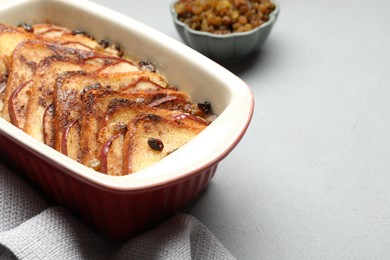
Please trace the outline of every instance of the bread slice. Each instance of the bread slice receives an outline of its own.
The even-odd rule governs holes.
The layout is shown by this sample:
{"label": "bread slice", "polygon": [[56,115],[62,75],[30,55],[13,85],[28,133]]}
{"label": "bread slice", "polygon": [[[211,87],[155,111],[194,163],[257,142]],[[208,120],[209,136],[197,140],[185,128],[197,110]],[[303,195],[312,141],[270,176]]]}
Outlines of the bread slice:
{"label": "bread slice", "polygon": [[[201,121],[187,119],[187,121],[176,120],[175,117],[180,112],[172,110],[160,109],[148,106],[130,99],[118,98],[116,99],[111,99],[106,112],[102,121],[98,124],[99,126],[96,140],[97,140],[95,151],[90,150],[85,159],[90,163],[96,162],[98,160],[101,164],[100,171],[110,175],[127,175],[129,172],[123,170],[123,166],[122,162],[127,159],[123,150],[128,143],[124,144],[123,137],[129,129],[128,128],[129,123],[140,115],[152,115],[160,118],[164,118],[175,125],[180,125],[180,128],[185,129],[191,129],[194,133],[198,133],[208,126]],[[155,127],[161,122],[159,121],[154,121]],[[168,152],[162,156],[165,156],[170,153]],[[180,146],[173,148],[175,149]]]}
{"label": "bread slice", "polygon": [[[36,66],[41,60],[54,54],[52,50],[45,47],[43,43],[34,41],[24,41],[16,47],[10,58],[8,81],[5,90],[3,100],[4,104],[13,103],[10,101],[11,97],[16,98],[17,93],[18,89],[22,88],[26,89],[29,85],[25,83],[31,80],[35,70]],[[15,108],[14,110],[20,112],[15,117],[10,116],[9,106],[4,106],[1,112],[3,118],[9,121],[18,127],[20,127],[17,120],[24,117],[24,111],[19,111]],[[26,87],[22,87],[23,84]],[[22,92],[26,94],[26,91]],[[11,122],[11,118],[14,119]]]}
{"label": "bread slice", "polygon": [[[26,82],[32,79],[36,68],[40,62],[52,56],[60,57],[63,59],[71,59],[75,60],[80,58],[80,52],[75,52],[68,48],[65,48],[60,45],[53,44],[35,40],[28,40],[20,43],[16,47],[9,59],[9,68],[8,79],[4,94],[3,102],[7,104],[14,91]],[[10,121],[18,127],[23,127],[16,121],[11,121],[8,106],[4,106],[1,112],[2,113],[2,117]],[[21,112],[17,119],[19,119],[25,115]]]}
{"label": "bread slice", "polygon": [[[91,88],[99,86],[109,87],[113,91],[124,91],[134,92],[140,89],[149,89],[152,87],[156,89],[164,88],[151,81],[157,78],[161,83],[165,79],[148,71],[131,71],[126,72],[114,73],[106,73],[101,71],[92,73],[78,72],[68,72],[59,76],[55,85],[54,96],[54,100],[55,114],[54,118],[55,138],[55,149],[66,154],[71,156],[71,158],[78,159],[79,144],[75,141],[66,141],[75,139],[79,140],[79,135],[78,130],[79,124],[79,120],[81,116],[82,106],[81,94]],[[72,155],[68,154],[71,149]],[[166,85],[165,81],[163,84]]]}
{"label": "bread slice", "polygon": [[[118,91],[112,89],[98,84],[81,93],[80,130],[80,145],[79,162],[85,165],[95,168],[94,165],[98,162],[105,161],[100,158],[102,148],[107,141],[117,143],[112,137],[117,130],[118,125],[125,125],[134,117],[140,113],[152,113],[167,117],[171,117],[178,121],[185,123],[199,125],[207,125],[203,119],[188,114],[189,110],[193,103],[189,95],[183,92],[174,89],[157,87],[153,84],[142,84],[141,80],[145,78],[145,74],[137,74],[142,75],[137,82],[142,86],[139,88],[135,85],[131,88],[124,88]],[[118,160],[116,160],[116,166],[110,166],[102,165],[101,170],[109,174],[116,175],[121,174],[122,169]],[[115,153],[118,159],[120,153]],[[119,141],[123,138],[117,136]]]}
{"label": "bread slice", "polygon": [[101,67],[99,65],[84,63],[74,60],[67,60],[57,59],[57,57],[49,57],[49,58],[40,63],[37,67],[31,81],[32,83],[29,90],[28,100],[25,115],[18,120],[19,127],[23,127],[24,131],[38,140],[47,144],[50,146],[53,142],[51,138],[45,138],[50,131],[51,125],[51,120],[47,120],[48,116],[53,114],[46,111],[53,102],[53,98],[54,84],[57,77],[60,74],[67,71],[93,71]]}
{"label": "bread slice", "polygon": [[52,24],[42,23],[44,24],[36,24],[32,26],[33,34],[39,39],[46,41],[50,41],[60,43],[64,45],[72,45],[72,43],[77,43],[78,46],[83,45],[87,49],[91,49],[111,55],[121,57],[123,53],[122,52],[117,44],[111,44],[107,41],[97,41],[91,36],[86,33],[86,32],[78,30],[71,30],[65,27],[60,26]]}
{"label": "bread slice", "polygon": [[[41,50],[33,49],[21,52],[21,49],[26,50],[23,46],[13,55],[18,45],[28,40],[33,40],[48,43],[61,45],[68,52],[62,52],[58,53],[57,50],[51,50],[54,54],[60,56],[65,55],[77,55],[82,58],[86,59],[90,57],[88,52],[78,52],[74,50],[94,51],[96,59],[96,52],[117,57],[121,56],[121,51],[116,47],[107,45],[103,46],[88,35],[79,31],[72,31],[66,28],[50,24],[39,24],[32,26],[25,24],[18,26],[12,26],[0,24],[0,84],[7,82],[8,78],[12,79],[4,91],[0,92],[1,96],[0,105],[1,116],[7,120],[10,120],[8,106],[3,105],[7,103],[12,92],[22,84],[26,82],[25,78],[28,78],[32,72],[38,60],[42,60],[42,56],[53,54],[49,49],[41,53]],[[23,74],[19,76],[17,72],[21,72]],[[13,122],[17,126],[17,122]],[[54,45],[47,45],[50,47]]]}
{"label": "bread slice", "polygon": [[[161,93],[144,92],[126,93],[103,91],[96,90],[95,93],[88,93],[86,100],[94,102],[85,102],[84,109],[81,120],[80,139],[80,162],[89,166],[98,160],[101,161],[101,150],[105,143],[114,135],[121,131],[120,127],[125,125],[133,118],[140,113],[155,113],[164,116],[174,116],[177,112],[149,107],[148,104],[156,97],[161,95]],[[121,167],[111,167],[112,171],[116,168],[115,173],[108,172],[108,174],[117,175],[121,173]],[[107,168],[103,166],[101,171],[106,172]]]}
{"label": "bread slice", "polygon": [[[27,39],[35,39],[34,35],[23,33],[15,27],[9,26],[0,23],[0,83],[2,86],[6,84],[8,78],[10,57],[13,51],[18,44],[23,41]],[[0,111],[7,105],[3,100],[5,93],[5,88],[1,92],[0,107]],[[9,117],[8,118],[9,121]]]}
{"label": "bread slice", "polygon": [[123,175],[134,173],[151,165],[157,162],[178,149],[188,142],[201,132],[207,125],[199,125],[199,127],[195,127],[191,125],[181,123],[171,118],[167,118],[154,114],[142,114],[144,115],[139,115],[129,122],[127,126],[128,131],[123,142]]}
{"label": "bread slice", "polygon": [[[97,136],[98,129],[105,129],[105,124],[103,120],[108,121],[114,113],[133,106],[133,104],[138,106],[140,110],[148,109],[149,112],[153,112],[153,108],[162,108],[180,111],[179,109],[182,108],[182,113],[186,112],[186,105],[191,104],[191,100],[188,94],[167,88],[161,88],[156,91],[147,90],[128,92],[127,90],[123,91],[114,91],[110,88],[102,86],[93,88],[81,93],[82,108],[80,121],[81,126],[80,131],[80,149],[79,159],[81,163],[88,165],[96,160],[98,145],[98,140],[104,141],[110,136],[101,137]],[[130,113],[124,116],[132,116],[132,113]],[[127,118],[125,123],[131,119]],[[178,111],[173,114],[177,115]],[[101,146],[101,141],[99,144]]]}
{"label": "bread slice", "polygon": [[80,148],[79,161],[86,165],[90,165],[97,160],[96,150],[98,150],[98,143],[96,139],[96,135],[99,128],[101,128],[101,122],[106,111],[110,111],[122,104],[118,100],[135,103],[139,105],[159,107],[160,106],[169,107],[173,110],[183,106],[183,111],[186,104],[191,104],[191,100],[188,94],[168,88],[163,88],[155,84],[148,81],[142,82],[150,72],[133,74],[141,79],[134,78],[131,83],[133,88],[126,87],[121,90],[116,91],[109,87],[98,84],[93,88],[89,88],[81,93],[82,108],[80,122]]}
{"label": "bread slice", "polygon": [[[123,160],[123,145],[124,137],[127,131],[127,123],[141,113],[146,113],[151,112],[158,113],[157,109],[140,104],[133,100],[127,99],[119,98],[117,99],[111,99],[107,107],[107,111],[104,116],[103,120],[99,124],[99,126],[96,130],[94,147],[88,146],[89,150],[84,150],[84,154],[83,158],[87,165],[97,160],[100,162],[100,171],[106,174],[113,175],[123,175],[123,168],[122,164]],[[84,131],[84,135],[88,133]]]}
{"label": "bread slice", "polygon": [[[13,107],[10,112],[9,106],[4,106],[1,112],[3,117],[18,127],[23,129],[24,125],[22,121],[25,115],[25,107],[23,103],[9,102],[10,97],[24,99],[25,101],[29,99],[26,96],[30,84],[26,85],[25,83],[33,78],[34,74],[40,63],[52,59],[62,60],[65,65],[67,61],[75,63],[76,62],[85,67],[95,67],[95,69],[105,69],[114,63],[118,71],[120,65],[122,70],[135,70],[138,68],[129,61],[113,56],[111,56],[94,51],[75,48],[71,48],[67,45],[28,40],[20,43],[14,51],[11,57],[9,79],[6,86],[3,99],[4,103],[18,104],[18,107]],[[25,85],[22,93],[18,90],[22,85]],[[43,74],[47,76],[51,73],[50,69]],[[72,43],[72,47],[77,47],[77,43]],[[66,66],[61,69],[62,71],[66,71]],[[48,67],[44,65],[43,67]]]}
{"label": "bread slice", "polygon": [[35,35],[29,33],[25,33],[16,27],[0,24],[0,61],[2,64],[0,73],[2,78],[8,72],[5,70],[8,66],[8,59],[17,45],[21,42],[28,39],[36,39]]}
{"label": "bread slice", "polygon": [[[29,91],[29,101],[27,105],[27,110],[25,114],[25,122],[23,129],[28,133],[37,139],[46,143],[53,143],[52,138],[45,138],[52,126],[50,124],[44,124],[43,121],[46,110],[53,101],[54,84],[59,74],[69,71],[80,71],[87,72],[98,71],[102,73],[108,72],[113,70],[120,71],[131,71],[139,69],[129,61],[114,56],[110,56],[92,51],[85,51],[77,49],[70,49],[61,45],[42,43],[46,46],[50,46],[51,49],[56,51],[56,55],[48,57],[41,61],[35,70],[32,79],[33,83]],[[23,121],[18,124],[23,127]],[[66,52],[61,56],[60,52]],[[52,122],[47,120],[45,122]],[[50,115],[51,113],[45,114]]]}
{"label": "bread slice", "polygon": [[[66,30],[66,36],[67,37],[63,38],[65,33],[60,34],[48,33],[50,25],[46,24],[37,25],[33,27],[27,25],[21,26],[13,26],[2,24],[0,24],[0,81],[3,81],[7,78],[9,70],[8,70],[10,61],[9,60],[11,56],[17,45],[26,40],[37,40],[55,42],[62,42],[68,44],[72,42],[79,42],[86,46],[90,48],[97,48],[98,44],[89,38],[81,35],[72,35],[70,31],[62,27],[61,29],[64,33]],[[46,33],[42,33],[45,31]]]}
{"label": "bread slice", "polygon": [[72,42],[76,42],[85,46],[91,49],[103,51],[103,49],[99,43],[92,38],[92,37],[81,31],[73,31],[67,28],[52,24],[48,24],[45,23],[41,24],[34,24],[32,27],[33,32],[36,37],[44,41],[62,42],[63,43]]}

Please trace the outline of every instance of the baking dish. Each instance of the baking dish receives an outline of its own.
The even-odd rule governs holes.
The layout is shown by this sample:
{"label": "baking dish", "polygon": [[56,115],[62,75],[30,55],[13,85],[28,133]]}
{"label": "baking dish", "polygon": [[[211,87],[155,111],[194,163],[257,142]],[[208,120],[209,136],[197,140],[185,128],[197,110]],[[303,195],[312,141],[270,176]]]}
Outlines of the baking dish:
{"label": "baking dish", "polygon": [[48,22],[61,25],[73,29],[83,30],[97,39],[106,39],[121,44],[124,51],[130,58],[152,60],[171,83],[192,96],[195,101],[209,100],[218,118],[195,138],[178,150],[157,163],[136,173],[125,176],[109,176],[95,171],[78,163],[34,139],[0,117],[0,154],[9,164],[14,166],[49,198],[68,209],[81,219],[100,233],[114,239],[127,239],[159,224],[185,205],[204,189],[215,174],[219,162],[232,151],[244,134],[251,120],[254,106],[253,96],[247,84],[226,69],[183,44],[133,19],[90,1],[58,0],[21,0],[4,2],[0,6],[0,23],[16,25],[22,22],[30,24]]}

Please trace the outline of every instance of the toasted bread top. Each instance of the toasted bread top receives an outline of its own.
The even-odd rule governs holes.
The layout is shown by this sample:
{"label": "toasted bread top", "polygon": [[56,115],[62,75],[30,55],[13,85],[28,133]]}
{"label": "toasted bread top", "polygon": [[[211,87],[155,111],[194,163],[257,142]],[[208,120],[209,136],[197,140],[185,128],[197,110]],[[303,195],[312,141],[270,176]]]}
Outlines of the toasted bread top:
{"label": "toasted bread top", "polygon": [[120,48],[105,41],[98,42],[83,32],[49,24],[10,26],[0,24],[0,115],[35,138],[64,154],[94,169],[110,175],[124,175],[133,173],[160,160],[188,142],[207,127],[210,122],[207,118],[210,114],[209,102],[195,104],[189,95],[171,86],[166,78],[158,72],[152,63],[146,60],[135,63],[131,60],[123,58]]}
{"label": "toasted bread top", "polygon": [[57,76],[62,73],[68,71],[93,71],[99,68],[99,66],[77,62],[79,61],[58,59],[55,55],[44,60],[38,65],[32,78],[33,83],[29,91],[30,92],[25,115],[25,124],[19,126],[23,126],[24,131],[40,141],[44,142],[44,115],[46,110],[53,102],[53,98],[54,86]]}
{"label": "toasted bread top", "polygon": [[128,123],[128,131],[125,137],[123,154],[123,174],[130,174],[145,168],[157,162],[176,150],[188,142],[201,132],[205,128],[196,128],[185,124],[181,124],[172,119],[166,118],[153,114],[140,114]]}
{"label": "toasted bread top", "polygon": [[[80,63],[89,63],[94,64],[103,63],[101,60],[107,57],[103,55],[97,55],[96,52],[90,50],[88,51],[70,48],[60,44],[50,43],[34,40],[26,40],[18,44],[9,59],[9,71],[8,75],[9,79],[6,86],[3,98],[3,102],[7,104],[14,91],[27,81],[32,79],[36,69],[40,62],[48,61],[52,56],[56,59],[66,61],[70,60],[79,62]],[[2,113],[3,118],[10,120],[9,110],[7,106],[3,106]],[[12,122],[18,126],[17,122]]]}

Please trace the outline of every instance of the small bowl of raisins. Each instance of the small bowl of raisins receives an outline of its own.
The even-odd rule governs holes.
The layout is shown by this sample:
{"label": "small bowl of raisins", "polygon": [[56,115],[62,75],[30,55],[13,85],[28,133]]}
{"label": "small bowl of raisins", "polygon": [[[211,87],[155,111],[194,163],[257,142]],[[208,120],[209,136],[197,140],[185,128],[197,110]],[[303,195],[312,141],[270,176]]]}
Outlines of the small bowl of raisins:
{"label": "small bowl of raisins", "polygon": [[259,50],[268,37],[277,19],[280,9],[279,4],[272,0],[179,0],[171,4],[171,12],[176,29],[183,41],[189,46],[208,57],[215,60],[225,60],[241,58],[247,56],[251,53]]}

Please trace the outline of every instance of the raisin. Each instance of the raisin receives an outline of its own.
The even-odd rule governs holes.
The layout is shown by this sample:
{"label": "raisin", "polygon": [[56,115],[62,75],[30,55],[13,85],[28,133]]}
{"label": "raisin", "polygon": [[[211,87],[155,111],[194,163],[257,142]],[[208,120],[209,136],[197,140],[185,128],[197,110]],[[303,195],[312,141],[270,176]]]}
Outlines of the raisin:
{"label": "raisin", "polygon": [[90,168],[91,168],[97,171],[100,169],[101,164],[100,160],[96,159],[98,158],[92,158],[94,159],[90,160],[88,164],[89,164]]}
{"label": "raisin", "polygon": [[147,114],[146,117],[147,120],[153,121],[157,122],[161,120],[161,117],[157,115],[153,114]]}
{"label": "raisin", "polygon": [[114,134],[120,134],[118,133],[125,135],[128,130],[127,126],[126,124],[122,122],[119,122],[115,124],[114,129]]}
{"label": "raisin", "polygon": [[94,83],[94,84],[86,86],[82,91],[81,93],[82,95],[91,90],[101,88],[101,84],[99,83]]}
{"label": "raisin", "polygon": [[86,32],[82,30],[76,30],[78,29],[72,31],[73,36],[74,35],[83,35],[93,40],[94,39],[91,35]]}
{"label": "raisin", "polygon": [[162,141],[160,139],[154,138],[149,138],[147,142],[150,148],[152,148],[154,150],[158,151],[162,151],[164,149],[164,145]]}
{"label": "raisin", "polygon": [[116,43],[112,45],[112,48],[116,51],[118,56],[120,57],[124,56],[122,55],[124,54],[122,49],[120,45]]}
{"label": "raisin", "polygon": [[156,72],[157,71],[155,66],[149,61],[145,60],[141,60],[139,63],[140,68],[143,70],[147,70],[152,72]]}
{"label": "raisin", "polygon": [[211,106],[210,102],[206,101],[205,101],[201,103],[199,103],[197,104],[199,109],[205,113],[207,114],[211,112]]}
{"label": "raisin", "polygon": [[19,26],[23,27],[24,30],[28,32],[34,32],[33,26],[29,24],[25,23],[21,23]]}
{"label": "raisin", "polygon": [[218,34],[227,34],[237,32],[249,31],[265,22],[269,20],[269,15],[277,6],[269,0],[180,0],[175,5],[175,10],[180,21],[186,24],[193,29]]}
{"label": "raisin", "polygon": [[108,40],[104,39],[103,39],[99,41],[99,44],[103,47],[101,48],[105,48],[104,49],[109,47],[110,43]]}
{"label": "raisin", "polygon": [[72,33],[74,35],[86,35],[86,32],[81,30],[73,30]]}

